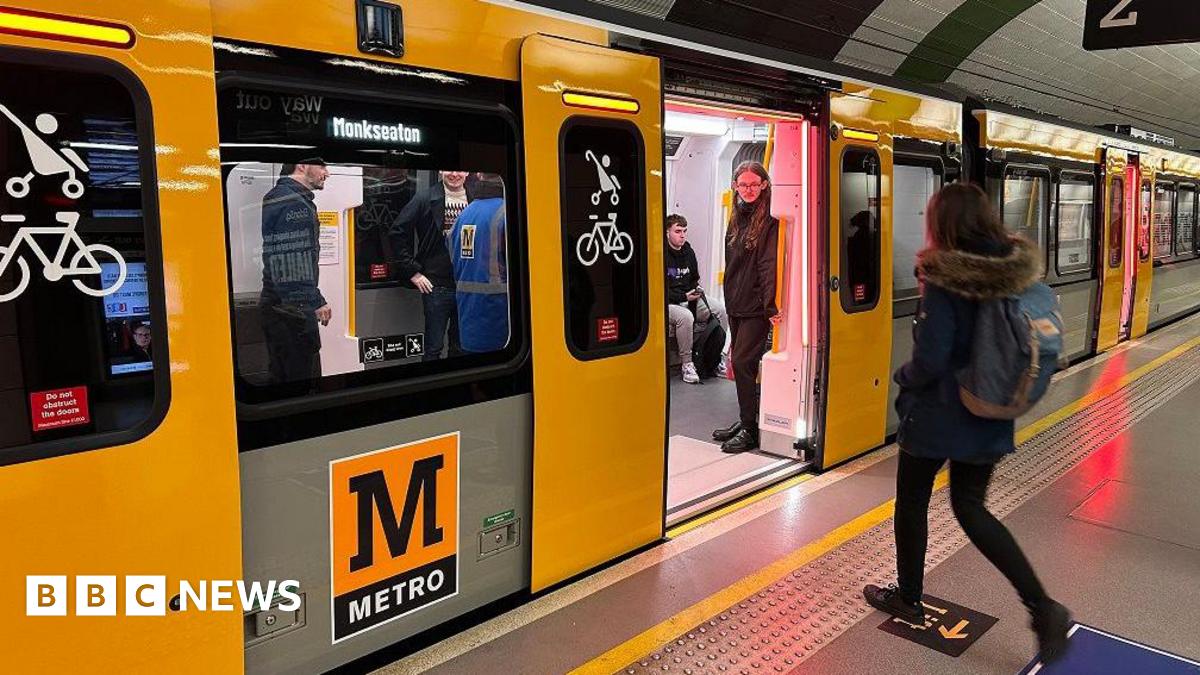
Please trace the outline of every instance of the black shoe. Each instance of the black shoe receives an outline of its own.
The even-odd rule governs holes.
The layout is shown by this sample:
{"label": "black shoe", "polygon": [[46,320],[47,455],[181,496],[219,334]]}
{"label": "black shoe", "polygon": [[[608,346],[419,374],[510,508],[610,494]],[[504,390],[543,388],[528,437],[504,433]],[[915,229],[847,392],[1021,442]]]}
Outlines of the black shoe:
{"label": "black shoe", "polygon": [[742,424],[740,420],[727,427],[715,430],[712,433],[712,438],[717,441],[723,443],[734,437],[742,428]]}
{"label": "black shoe", "polygon": [[1065,651],[1067,640],[1067,633],[1070,626],[1070,614],[1066,607],[1050,599],[1046,600],[1031,611],[1032,618],[1031,625],[1037,636],[1042,663],[1049,663],[1055,660]]}
{"label": "black shoe", "polygon": [[738,453],[756,449],[759,447],[759,439],[757,430],[744,427],[740,427],[736,434],[731,438],[724,442],[721,447],[722,452],[729,453]]}
{"label": "black shoe", "polygon": [[903,600],[896,586],[891,585],[885,589],[872,584],[864,586],[862,593],[867,602],[874,608],[913,625],[923,626],[925,621],[925,614],[920,603],[908,603]]}

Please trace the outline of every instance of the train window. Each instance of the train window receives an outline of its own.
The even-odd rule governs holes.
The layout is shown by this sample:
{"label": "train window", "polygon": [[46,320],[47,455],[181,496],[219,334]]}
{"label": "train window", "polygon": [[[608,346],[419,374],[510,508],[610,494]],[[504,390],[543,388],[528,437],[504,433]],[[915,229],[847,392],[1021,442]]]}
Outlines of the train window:
{"label": "train window", "polygon": [[1151,220],[1153,197],[1150,181],[1143,181],[1141,186],[1140,199],[1140,215],[1138,223],[1137,243],[1140,260],[1144,261],[1149,259],[1151,255]]}
{"label": "train window", "polygon": [[1056,268],[1059,275],[1087,271],[1091,266],[1091,246],[1093,226],[1094,200],[1094,179],[1090,175],[1071,172],[1062,172],[1058,188],[1057,211],[1056,225],[1057,229]]}
{"label": "train window", "polygon": [[1179,186],[1176,198],[1176,221],[1175,250],[1178,255],[1190,255],[1194,253],[1193,243],[1194,239],[1194,227],[1196,220],[1196,187],[1191,184],[1183,184]]}
{"label": "train window", "polygon": [[1119,177],[1115,177],[1110,180],[1108,200],[1109,204],[1108,213],[1108,263],[1110,268],[1117,268],[1121,266],[1123,249],[1124,229],[1124,180]]}
{"label": "train window", "polygon": [[1155,259],[1167,258],[1172,256],[1174,239],[1173,227],[1175,219],[1174,209],[1175,205],[1175,187],[1172,183],[1156,182],[1153,215],[1153,254]]}
{"label": "train window", "polygon": [[925,246],[925,210],[930,199],[942,187],[943,179],[940,162],[897,156],[893,174],[894,181],[893,202],[893,300],[915,297],[918,293],[918,285],[914,270],[916,254]]}
{"label": "train window", "polygon": [[648,281],[646,275],[646,228],[644,194],[644,150],[642,137],[634,125],[598,119],[577,117],[567,121],[560,136],[562,252],[566,281],[566,343],[575,358],[594,359],[636,351],[645,340],[648,322]]}
{"label": "train window", "polygon": [[519,321],[513,320],[510,253],[515,247],[513,189],[516,143],[511,123],[498,115],[382,99],[344,97],[312,88],[254,88],[230,86],[219,91],[219,121],[231,270],[239,399],[253,404],[507,362],[519,346]]}
{"label": "train window", "polygon": [[1001,214],[1008,231],[1021,235],[1038,244],[1040,248],[1044,244],[1043,225],[1047,220],[1050,177],[1048,171],[1042,168],[1016,167],[1007,167],[1004,175]]}
{"label": "train window", "polygon": [[126,72],[97,59],[55,55],[53,63],[40,56],[0,50],[0,87],[5,93],[2,106],[3,213],[0,217],[0,465],[127,442],[147,434],[166,409],[169,379],[153,168],[154,154],[147,97],[137,82]]}
{"label": "train window", "polygon": [[849,147],[843,155],[840,183],[840,216],[841,220],[842,278],[840,296],[843,310],[847,312],[864,311],[875,307],[880,294],[881,240],[880,208],[881,178],[879,155],[872,149]]}

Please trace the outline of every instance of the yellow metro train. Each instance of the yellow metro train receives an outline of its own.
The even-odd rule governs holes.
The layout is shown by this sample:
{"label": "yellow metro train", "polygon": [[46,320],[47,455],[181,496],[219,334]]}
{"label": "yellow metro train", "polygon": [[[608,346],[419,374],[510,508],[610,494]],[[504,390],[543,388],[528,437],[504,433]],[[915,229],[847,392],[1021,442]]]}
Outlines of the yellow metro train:
{"label": "yellow metro train", "polygon": [[[1067,313],[1073,357],[1100,352],[1200,306],[1194,230],[1200,158],[1118,135],[901,86],[838,80],[783,63],[623,37],[596,27],[475,0],[319,3],[215,0],[105,4],[58,0],[0,7],[0,110],[6,130],[0,244],[0,500],[7,545],[0,566],[0,633],[10,638],[5,664],[15,672],[62,670],[81,662],[100,672],[312,672],[337,667],[513,594],[542,591],[664,538],[667,525],[795,471],[826,469],[887,442],[891,371],[904,356],[917,296],[908,265],[921,242],[924,202],[942,183],[969,176],[989,186],[1007,224],[1040,241]],[[719,289],[722,227],[732,165],[749,157],[768,164],[783,232],[778,284],[784,317],[762,362],[763,467],[725,477],[673,501],[671,457],[705,449],[669,426],[681,414],[733,414],[682,402],[683,391],[668,371],[661,225],[667,212],[689,208],[707,287]],[[846,248],[863,221],[871,247]]]}

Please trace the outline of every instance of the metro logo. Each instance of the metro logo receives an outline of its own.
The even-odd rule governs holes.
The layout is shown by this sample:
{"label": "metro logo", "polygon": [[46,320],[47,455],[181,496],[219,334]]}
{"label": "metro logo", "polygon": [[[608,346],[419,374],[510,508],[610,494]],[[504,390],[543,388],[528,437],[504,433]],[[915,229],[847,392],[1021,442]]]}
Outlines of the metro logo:
{"label": "metro logo", "polygon": [[459,434],[450,434],[330,462],[331,565],[333,637],[335,643],[457,594],[458,586],[458,546]]}

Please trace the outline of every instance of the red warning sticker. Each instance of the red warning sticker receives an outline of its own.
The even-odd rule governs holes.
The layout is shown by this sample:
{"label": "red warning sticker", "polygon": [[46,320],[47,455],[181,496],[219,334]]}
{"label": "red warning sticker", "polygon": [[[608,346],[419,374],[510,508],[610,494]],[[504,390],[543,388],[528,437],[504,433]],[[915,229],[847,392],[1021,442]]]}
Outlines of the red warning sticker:
{"label": "red warning sticker", "polygon": [[618,321],[618,317],[605,317],[597,319],[597,342],[608,342],[617,341],[619,336]]}
{"label": "red warning sticker", "polygon": [[369,275],[371,280],[382,280],[388,277],[388,264],[371,264],[369,267]]}
{"label": "red warning sticker", "polygon": [[865,284],[856,284],[853,289],[853,296],[855,302],[861,302],[865,301],[866,295],[866,288]]}
{"label": "red warning sticker", "polygon": [[37,432],[66,427],[84,425],[90,422],[87,392],[86,386],[75,387],[30,393],[30,406],[33,431]]}

